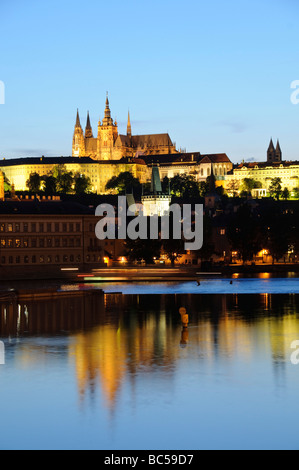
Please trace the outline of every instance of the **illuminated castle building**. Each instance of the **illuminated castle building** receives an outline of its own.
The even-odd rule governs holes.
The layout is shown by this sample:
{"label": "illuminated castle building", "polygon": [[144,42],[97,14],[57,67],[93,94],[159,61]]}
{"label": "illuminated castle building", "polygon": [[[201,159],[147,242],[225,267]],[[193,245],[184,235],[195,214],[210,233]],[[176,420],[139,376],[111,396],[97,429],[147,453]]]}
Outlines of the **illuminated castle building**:
{"label": "illuminated castle building", "polygon": [[80,121],[79,112],[77,110],[77,115],[73,138],[72,152],[72,156],[77,157],[83,157],[88,156],[95,160],[118,160],[124,157],[134,157],[140,153],[145,155],[158,154],[166,154],[177,153],[176,149],[168,134],[132,135],[130,117],[128,112],[127,132],[126,135],[119,134],[117,122],[112,120],[108,97],[107,95],[103,121],[98,121],[98,130],[97,137],[94,137],[90,121],[89,112],[87,115],[87,120],[84,134]]}

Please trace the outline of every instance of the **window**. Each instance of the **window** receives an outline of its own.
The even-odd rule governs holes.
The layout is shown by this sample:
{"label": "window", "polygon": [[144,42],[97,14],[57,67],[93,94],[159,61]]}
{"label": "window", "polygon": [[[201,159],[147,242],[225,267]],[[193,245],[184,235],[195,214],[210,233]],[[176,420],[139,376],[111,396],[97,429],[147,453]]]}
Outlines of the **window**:
{"label": "window", "polygon": [[55,223],[55,232],[58,233],[59,231],[59,223]]}
{"label": "window", "polygon": [[13,226],[10,222],[8,225],[8,232],[12,232],[13,230]]}
{"label": "window", "polygon": [[55,257],[55,262],[58,263],[60,262],[60,257],[61,256],[57,255]]}
{"label": "window", "polygon": [[47,263],[51,263],[52,261],[52,257],[51,256],[47,256]]}
{"label": "window", "polygon": [[20,225],[21,224],[17,223],[15,225],[15,232],[20,232]]}
{"label": "window", "polygon": [[55,238],[55,247],[60,247],[60,239],[59,238]]}
{"label": "window", "polygon": [[67,247],[68,246],[67,242],[67,238],[63,238],[62,243],[63,241],[63,247]]}
{"label": "window", "polygon": [[28,264],[29,262],[29,258],[30,257],[26,256],[24,258],[24,263]]}
{"label": "window", "polygon": [[80,224],[81,223],[77,223],[76,226],[76,231],[79,232],[81,231]]}
{"label": "window", "polygon": [[71,223],[69,225],[69,231],[72,232],[74,231],[74,225],[75,224]]}
{"label": "window", "polygon": [[29,242],[28,239],[24,239],[23,242],[23,247],[26,248],[29,246]]}
{"label": "window", "polygon": [[12,239],[8,239],[7,242],[7,246],[9,247],[13,247],[13,240]]}
{"label": "window", "polygon": [[6,263],[6,259],[5,256],[2,256],[1,259],[1,264],[5,264]]}
{"label": "window", "polygon": [[52,230],[52,224],[51,223],[47,223],[47,232],[51,232]]}
{"label": "window", "polygon": [[31,232],[36,232],[36,223],[31,223]]}
{"label": "window", "polygon": [[5,239],[1,239],[1,247],[5,247],[6,245],[6,240]]}
{"label": "window", "polygon": [[0,225],[0,230],[1,232],[5,232],[5,225],[6,224],[2,223]]}
{"label": "window", "polygon": [[44,223],[39,223],[39,232],[44,232]]}
{"label": "window", "polygon": [[40,238],[42,239],[39,239],[39,247],[43,248],[44,246],[44,239]]}
{"label": "window", "polygon": [[11,256],[9,256],[9,264],[13,264],[13,257]]}
{"label": "window", "polygon": [[68,262],[68,257],[69,256],[65,255],[63,257],[63,262]]}
{"label": "window", "polygon": [[20,264],[21,259],[20,256],[17,256],[16,259],[16,263],[19,264]]}
{"label": "window", "polygon": [[31,239],[31,246],[32,248],[36,248],[37,244],[37,240],[38,239],[35,238]]}
{"label": "window", "polygon": [[49,238],[47,240],[47,247],[52,247],[52,240],[53,239]]}
{"label": "window", "polygon": [[67,232],[67,224],[65,223],[63,223],[63,232]]}
{"label": "window", "polygon": [[40,263],[44,263],[44,256],[42,255],[40,255],[39,259]]}
{"label": "window", "polygon": [[15,242],[15,246],[16,248],[20,248],[21,246],[21,240],[20,239],[16,239]]}
{"label": "window", "polygon": [[23,230],[26,234],[28,231],[28,223],[24,223],[23,226]]}
{"label": "window", "polygon": [[32,262],[33,264],[36,263],[36,257],[34,254],[32,257]]}

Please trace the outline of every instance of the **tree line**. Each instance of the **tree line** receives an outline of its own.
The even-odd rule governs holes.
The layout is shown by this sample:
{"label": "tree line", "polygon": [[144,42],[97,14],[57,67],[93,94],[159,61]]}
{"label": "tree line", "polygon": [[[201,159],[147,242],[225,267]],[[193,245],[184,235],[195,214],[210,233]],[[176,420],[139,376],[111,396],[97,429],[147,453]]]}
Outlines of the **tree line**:
{"label": "tree line", "polygon": [[74,173],[67,170],[65,165],[61,164],[55,166],[52,171],[47,174],[42,176],[35,172],[31,173],[26,183],[28,190],[33,193],[43,192],[47,195],[53,195],[58,193],[67,194],[76,194],[78,195],[90,192],[92,187],[90,178],[78,172]]}

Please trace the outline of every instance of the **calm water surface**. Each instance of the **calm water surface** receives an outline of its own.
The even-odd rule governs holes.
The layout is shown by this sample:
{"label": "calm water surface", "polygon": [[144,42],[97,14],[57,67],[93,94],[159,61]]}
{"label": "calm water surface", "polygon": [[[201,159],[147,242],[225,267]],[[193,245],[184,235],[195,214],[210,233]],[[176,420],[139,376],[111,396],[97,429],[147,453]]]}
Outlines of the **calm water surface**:
{"label": "calm water surface", "polygon": [[[298,278],[284,279],[234,279],[232,286],[227,280],[207,279],[198,286],[194,283],[170,284],[115,284],[61,286],[59,292],[34,289],[31,293],[21,292],[3,297],[0,301],[0,338],[5,344],[5,364],[0,366],[0,449],[7,449],[223,449],[299,449],[298,431],[299,413],[298,407],[299,367],[291,363],[291,343],[299,338],[299,309]],[[189,316],[188,328],[183,328],[179,311],[184,306]]]}

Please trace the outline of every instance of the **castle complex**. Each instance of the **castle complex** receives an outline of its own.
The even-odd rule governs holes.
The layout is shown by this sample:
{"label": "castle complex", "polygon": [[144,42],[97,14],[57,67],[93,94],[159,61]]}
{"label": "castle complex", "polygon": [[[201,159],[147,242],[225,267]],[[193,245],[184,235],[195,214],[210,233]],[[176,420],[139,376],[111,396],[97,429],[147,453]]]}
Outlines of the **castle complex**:
{"label": "castle complex", "polygon": [[[271,138],[267,153],[267,157],[264,162],[243,162],[239,164],[233,165],[226,153],[204,154],[197,152],[186,153],[177,150],[175,144],[167,133],[157,134],[133,135],[130,117],[128,112],[127,131],[125,135],[119,134],[117,122],[112,119],[108,97],[106,95],[106,100],[103,119],[98,122],[97,134],[95,137],[88,114],[84,132],[80,122],[79,109],[77,113],[72,142],[72,156],[60,157],[26,157],[0,161],[0,170],[4,173],[6,178],[14,187],[16,191],[27,191],[27,181],[32,173],[38,173],[41,177],[50,174],[57,165],[64,165],[67,171],[84,175],[89,178],[92,192],[99,194],[107,194],[106,185],[110,179],[124,172],[129,172],[143,184],[151,182],[152,171],[153,165],[158,167],[161,181],[166,177],[170,179],[178,175],[190,175],[199,183],[205,181],[213,172],[216,186],[221,186],[230,194],[230,187],[242,189],[242,182],[246,179],[254,179],[258,184],[258,196],[267,196],[272,179],[280,177],[282,188],[288,188],[292,196],[299,187],[299,163],[295,161],[283,161],[279,140],[275,146]],[[3,181],[0,179],[0,199],[3,199]]]}
{"label": "castle complex", "polygon": [[94,137],[90,121],[89,112],[87,115],[87,120],[84,134],[80,121],[79,113],[78,109],[73,139],[72,152],[72,156],[77,157],[87,156],[95,160],[119,160],[124,157],[135,157],[140,153],[145,155],[158,154],[167,154],[178,153],[168,134],[132,135],[130,117],[128,112],[127,135],[122,135],[118,133],[118,129],[117,122],[112,120],[109,104],[108,96],[107,95],[103,121],[98,121],[98,130],[97,137]]}

